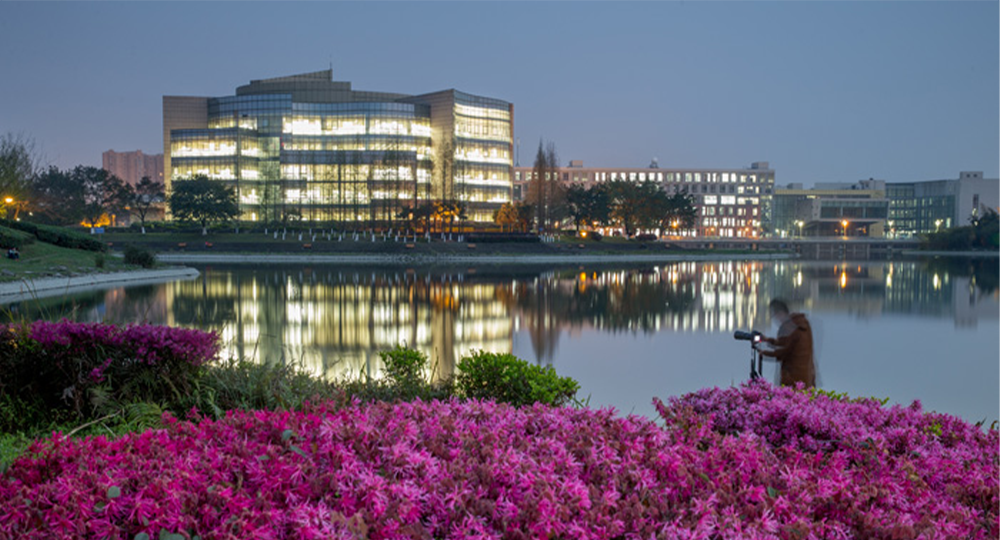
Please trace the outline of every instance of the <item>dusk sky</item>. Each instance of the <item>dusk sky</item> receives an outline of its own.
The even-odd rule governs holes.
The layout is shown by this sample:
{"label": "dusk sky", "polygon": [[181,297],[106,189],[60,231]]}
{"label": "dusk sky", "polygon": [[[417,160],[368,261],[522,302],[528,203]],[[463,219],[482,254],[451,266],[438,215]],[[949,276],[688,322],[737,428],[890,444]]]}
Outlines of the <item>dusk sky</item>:
{"label": "dusk sky", "polygon": [[100,165],[103,150],[162,152],[162,95],[225,96],[252,80],[326,69],[332,64],[335,79],[351,81],[356,89],[417,94],[451,88],[515,103],[515,137],[521,140],[520,163],[529,166],[540,137],[555,142],[562,162],[577,158],[593,166],[646,166],[656,156],[663,167],[729,168],[767,160],[776,171],[776,183],[850,182],[871,177],[894,181],[956,178],[959,171],[973,170],[997,179],[1000,159],[1000,15],[997,2],[820,2],[464,3],[451,2],[365,3],[0,3],[0,133],[21,132],[35,139],[53,166]]}

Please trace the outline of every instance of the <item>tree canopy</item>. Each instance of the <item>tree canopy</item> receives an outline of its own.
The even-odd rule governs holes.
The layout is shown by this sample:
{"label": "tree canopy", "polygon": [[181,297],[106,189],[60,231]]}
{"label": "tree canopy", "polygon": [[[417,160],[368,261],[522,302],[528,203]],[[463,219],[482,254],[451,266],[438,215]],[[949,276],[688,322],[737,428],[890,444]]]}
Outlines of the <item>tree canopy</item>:
{"label": "tree canopy", "polygon": [[125,198],[129,211],[140,219],[142,234],[145,234],[145,222],[148,215],[154,204],[163,202],[165,198],[164,183],[150,179],[148,176],[143,178],[134,186],[125,184]]}
{"label": "tree canopy", "polygon": [[174,181],[168,200],[169,207],[175,218],[182,221],[196,222],[201,225],[203,235],[207,235],[207,225],[212,222],[223,222],[231,220],[239,215],[239,209],[234,190],[215,180],[211,180],[203,175],[197,175],[190,179]]}

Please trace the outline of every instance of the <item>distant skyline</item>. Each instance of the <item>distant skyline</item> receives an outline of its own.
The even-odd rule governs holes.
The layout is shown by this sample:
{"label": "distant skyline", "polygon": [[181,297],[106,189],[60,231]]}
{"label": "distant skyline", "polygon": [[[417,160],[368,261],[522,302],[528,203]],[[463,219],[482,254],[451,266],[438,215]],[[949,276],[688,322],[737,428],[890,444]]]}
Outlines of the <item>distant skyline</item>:
{"label": "distant skyline", "polygon": [[4,83],[0,85],[0,133],[19,132],[34,137],[51,164],[65,168],[80,164],[100,166],[104,150],[162,152],[162,95],[226,96],[248,81],[333,68],[335,80],[351,81],[355,89],[417,94],[451,88],[513,102],[521,165],[530,165],[540,137],[556,144],[562,164],[581,159],[588,166],[646,167],[655,156],[662,167],[727,168],[767,160],[776,171],[776,183],[849,182],[872,177],[894,182],[958,177],[959,171],[983,171],[988,178],[1000,177],[1000,9],[995,1],[976,2],[698,2],[578,3],[574,2],[174,3],[0,2],[0,46]]}

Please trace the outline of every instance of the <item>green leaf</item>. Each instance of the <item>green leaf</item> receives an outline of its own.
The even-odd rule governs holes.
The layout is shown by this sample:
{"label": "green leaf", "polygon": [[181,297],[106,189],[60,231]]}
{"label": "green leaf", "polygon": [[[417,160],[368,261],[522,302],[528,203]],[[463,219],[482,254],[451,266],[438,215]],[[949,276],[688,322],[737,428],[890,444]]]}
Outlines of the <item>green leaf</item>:
{"label": "green leaf", "polygon": [[119,486],[112,486],[108,489],[107,494],[108,498],[113,499],[117,498],[121,496],[121,490]]}
{"label": "green leaf", "polygon": [[284,441],[288,441],[294,434],[292,430],[291,429],[287,429],[282,432],[281,439],[284,443]]}
{"label": "green leaf", "polygon": [[308,459],[309,457],[302,449],[295,445],[290,445],[290,449],[303,457]]}
{"label": "green leaf", "polygon": [[769,497],[773,498],[777,498],[779,494],[779,493],[775,488],[768,486],[767,489],[767,493]]}
{"label": "green leaf", "polygon": [[133,539],[134,540],[150,540],[150,538],[148,534],[144,532],[143,532],[136,534]]}

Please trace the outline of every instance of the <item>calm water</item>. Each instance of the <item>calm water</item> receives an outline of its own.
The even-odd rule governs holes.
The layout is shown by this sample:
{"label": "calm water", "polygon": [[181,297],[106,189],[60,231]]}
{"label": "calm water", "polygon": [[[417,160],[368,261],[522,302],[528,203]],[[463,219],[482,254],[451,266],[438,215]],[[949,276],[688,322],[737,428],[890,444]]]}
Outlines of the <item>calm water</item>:
{"label": "calm water", "polygon": [[[873,395],[906,404],[919,398],[927,409],[956,414],[972,421],[999,417],[1000,344],[997,261],[851,262],[757,262],[679,263],[623,267],[603,265],[556,268],[503,267],[387,268],[332,266],[209,266],[197,280],[121,288],[7,305],[18,317],[70,318],[86,321],[133,322],[137,321],[218,330],[228,353],[271,362],[297,360],[316,373],[335,378],[364,372],[378,376],[380,365],[376,352],[402,342],[419,347],[432,358],[437,374],[451,372],[458,358],[474,349],[509,352],[578,379],[591,405],[612,405],[624,413],[652,414],[651,397],[676,395],[709,386],[727,386],[749,378],[749,346],[732,338],[734,329],[756,329],[775,334],[765,308],[772,297],[783,297],[810,316],[815,328],[820,387],[857,395]],[[766,362],[765,371],[773,378],[776,365]]]}

